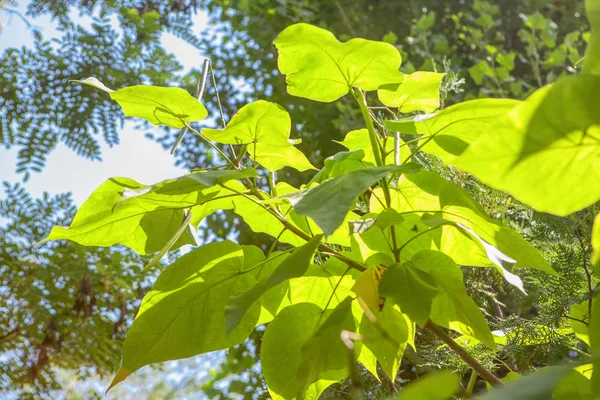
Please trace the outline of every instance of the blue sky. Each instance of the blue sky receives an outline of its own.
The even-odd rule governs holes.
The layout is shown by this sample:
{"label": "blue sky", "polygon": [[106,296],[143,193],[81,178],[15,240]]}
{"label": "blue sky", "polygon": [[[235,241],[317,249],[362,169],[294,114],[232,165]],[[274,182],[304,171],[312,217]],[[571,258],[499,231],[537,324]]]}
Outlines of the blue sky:
{"label": "blue sky", "polygon": [[[133,129],[133,123],[126,123],[120,134],[120,144],[111,148],[102,144],[102,162],[86,160],[78,156],[71,150],[60,143],[49,156],[47,164],[41,173],[33,174],[25,186],[33,196],[38,197],[45,191],[51,194],[72,192],[75,203],[81,205],[92,191],[108,178],[115,176],[123,176],[135,179],[144,184],[150,184],[187,173],[183,169],[174,166],[174,158],[157,143],[144,137],[142,132]],[[17,17],[0,13],[4,27],[0,34],[0,52],[12,47],[31,46],[33,42],[33,36],[23,21]],[[203,55],[190,45],[170,34],[163,34],[161,41],[164,47],[175,54],[186,70],[202,65]],[[22,176],[14,172],[16,167],[16,149],[7,150],[0,147],[0,181],[18,182],[22,181]],[[45,38],[57,36],[55,25],[49,18],[28,19],[35,26],[40,28]],[[207,27],[207,14],[202,12],[194,16],[196,32],[203,30]],[[75,12],[74,17],[85,26],[90,23],[88,19],[80,18]],[[27,2],[23,2],[17,8],[24,13]]]}

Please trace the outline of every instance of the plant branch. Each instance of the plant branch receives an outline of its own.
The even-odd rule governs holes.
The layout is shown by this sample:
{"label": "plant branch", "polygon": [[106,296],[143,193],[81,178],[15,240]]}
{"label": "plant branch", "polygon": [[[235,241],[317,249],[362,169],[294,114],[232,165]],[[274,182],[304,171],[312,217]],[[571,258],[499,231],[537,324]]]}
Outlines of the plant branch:
{"label": "plant branch", "polygon": [[219,153],[224,159],[226,161],[235,169],[240,169],[240,167],[233,162],[223,151],[210,140],[201,133],[195,129],[193,128],[188,124],[186,124],[186,127],[200,138]]}
{"label": "plant branch", "polygon": [[381,166],[383,165],[381,145],[380,144],[375,130],[374,125],[367,106],[366,100],[362,91],[356,89],[351,92],[359,106],[368,131],[369,135],[370,142],[377,166]]}
{"label": "plant branch", "polygon": [[455,341],[442,329],[429,320],[425,327],[433,333],[443,342],[449,347],[481,377],[495,387],[503,387],[503,382],[490,371],[483,366]]}
{"label": "plant branch", "polygon": [[[206,58],[203,63],[203,68],[201,78],[198,82],[195,96],[198,101],[200,101],[202,97],[205,90],[206,83],[209,66],[210,60]],[[173,155],[175,151],[182,141],[188,129],[188,126],[185,126],[181,131],[171,149],[169,154]]]}
{"label": "plant branch", "polygon": [[[313,238],[291,223],[275,209],[265,205],[256,199],[246,194],[226,186],[222,185],[223,187],[236,193],[253,202],[266,211],[270,213],[282,223],[289,231],[303,239],[304,240],[309,241]],[[335,250],[326,245],[321,243],[318,248],[324,253],[335,257],[346,263],[350,267],[362,271],[366,271],[367,267],[356,261],[344,256]],[[264,200],[262,193],[260,198]]]}

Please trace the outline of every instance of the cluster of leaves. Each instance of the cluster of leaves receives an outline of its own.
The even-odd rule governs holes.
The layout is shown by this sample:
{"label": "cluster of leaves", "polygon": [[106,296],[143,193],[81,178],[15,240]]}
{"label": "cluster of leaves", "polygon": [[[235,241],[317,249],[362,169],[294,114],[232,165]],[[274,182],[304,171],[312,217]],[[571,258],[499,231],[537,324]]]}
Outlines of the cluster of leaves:
{"label": "cluster of leaves", "polygon": [[148,284],[136,271],[141,263],[141,259],[130,250],[122,247],[118,248],[85,247],[72,243],[48,246],[33,254],[31,248],[49,232],[52,226],[66,223],[72,219],[75,209],[69,195],[45,196],[35,200],[19,186],[5,186],[6,198],[0,201],[0,214],[4,216],[0,230],[0,284],[2,288],[0,310],[0,344],[3,360],[0,366],[0,392],[17,395],[21,398],[43,398],[59,388],[56,375],[58,368],[74,371],[81,377],[110,373],[118,360],[126,330],[136,312]]}
{"label": "cluster of leaves", "polygon": [[[329,157],[323,169],[299,189],[275,179],[273,173],[287,166],[302,171],[315,168],[290,139],[290,117],[281,106],[260,100],[242,107],[223,130],[196,130],[190,125],[206,116],[200,103],[178,89],[137,86],[112,91],[95,79],[82,81],[106,91],[123,107],[126,115],[177,128],[185,127],[219,151],[229,168],[195,173],[147,187],[123,178],[112,178],[95,191],[78,212],[69,228],[55,227],[45,240],[67,239],[85,245],[126,245],[140,254],[163,253],[193,240],[190,233],[206,216],[230,208],[255,231],[271,235],[277,243],[291,244],[281,251],[223,241],[206,244],[181,257],[163,271],[141,305],[124,343],[122,364],[111,387],[147,364],[188,357],[241,344],[257,326],[268,323],[260,348],[262,370],[272,398],[316,398],[333,383],[349,377],[359,391],[357,361],[378,378],[378,367],[393,381],[407,346],[418,349],[415,340],[416,329],[432,332],[492,386],[502,386],[501,380],[460,347],[483,346],[491,352],[522,335],[523,327],[508,326],[494,335],[480,309],[466,291],[460,266],[493,268],[510,284],[525,293],[525,284],[515,272],[520,267],[557,275],[539,252],[513,230],[490,218],[467,191],[414,161],[420,152],[428,153],[539,210],[566,216],[599,200],[595,164],[598,121],[593,109],[599,57],[593,35],[583,73],[539,90],[525,101],[484,99],[463,102],[433,114],[409,114],[434,111],[439,105],[439,74],[422,72],[406,75],[400,72],[401,54],[389,44],[361,39],[339,42],[330,32],[307,24],[292,24],[274,42],[279,53],[278,66],[292,95],[327,104],[349,95],[357,102],[367,128],[350,132],[342,143],[348,150]],[[562,396],[591,396],[590,367],[548,369],[486,396],[503,398],[527,387],[530,395],[555,391]],[[428,379],[449,381],[448,385],[433,385],[424,380],[402,396],[434,389],[440,398],[448,398],[459,390],[458,378],[442,373]],[[587,298],[584,309],[571,308],[573,324],[561,334],[575,334],[586,343],[591,301]],[[376,129],[369,109],[367,92],[375,92],[382,105],[395,116]],[[263,177],[268,179],[268,192],[256,184]],[[232,145],[229,156],[214,143]],[[462,334],[455,342],[443,328]],[[590,21],[594,24],[594,9],[590,7]],[[256,174],[259,164],[267,175]],[[541,336],[555,332],[548,326]]]}

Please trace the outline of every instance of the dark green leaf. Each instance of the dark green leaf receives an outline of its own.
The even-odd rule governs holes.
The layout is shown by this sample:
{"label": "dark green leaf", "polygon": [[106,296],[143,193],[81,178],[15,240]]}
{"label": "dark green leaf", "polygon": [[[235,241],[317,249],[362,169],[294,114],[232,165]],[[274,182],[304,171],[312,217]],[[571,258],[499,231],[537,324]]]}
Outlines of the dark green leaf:
{"label": "dark green leaf", "polygon": [[373,167],[352,171],[345,175],[330,179],[315,187],[307,189],[285,196],[290,202],[298,214],[311,217],[323,231],[326,237],[331,235],[343,222],[358,195],[365,191],[389,173],[417,172],[420,168],[417,164],[410,163],[402,166],[378,167]]}
{"label": "dark green leaf", "polygon": [[379,291],[380,295],[390,299],[395,303],[399,305],[402,312],[408,315],[411,319],[421,326],[424,326],[430,316],[432,302],[438,294],[440,290],[435,280],[428,274],[417,268],[413,267],[412,262],[408,262],[401,264],[395,264],[389,267],[384,274],[379,287]]}

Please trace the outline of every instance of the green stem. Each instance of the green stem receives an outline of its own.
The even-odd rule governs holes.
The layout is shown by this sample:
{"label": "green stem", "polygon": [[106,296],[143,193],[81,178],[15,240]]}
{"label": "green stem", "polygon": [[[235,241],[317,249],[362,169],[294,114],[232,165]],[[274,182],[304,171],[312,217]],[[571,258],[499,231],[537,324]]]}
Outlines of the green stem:
{"label": "green stem", "polygon": [[240,169],[239,166],[234,163],[222,150],[200,132],[193,128],[188,124],[186,124],[186,127],[200,138],[219,153],[223,158],[225,160],[235,169]]}
{"label": "green stem", "polygon": [[[367,128],[372,149],[377,166],[384,166],[384,150],[380,144],[366,100],[363,92],[358,89],[354,89],[352,93],[360,108],[365,124]],[[399,251],[397,245],[395,226],[394,228],[393,224],[390,228],[390,232],[392,239],[392,243],[393,251],[396,262],[399,262]],[[388,183],[383,177],[381,181],[381,186],[384,192],[387,208],[391,208],[391,197]]]}
{"label": "green stem", "polygon": [[357,89],[353,89],[352,93],[355,99],[359,106],[368,131],[372,149],[375,159],[377,166],[383,166],[382,153],[381,147],[379,143],[375,129],[367,106],[365,97],[361,91]]}
{"label": "green stem", "polygon": [[466,397],[469,398],[471,397],[477,380],[478,375],[476,371],[472,370],[468,384],[466,390]]}

